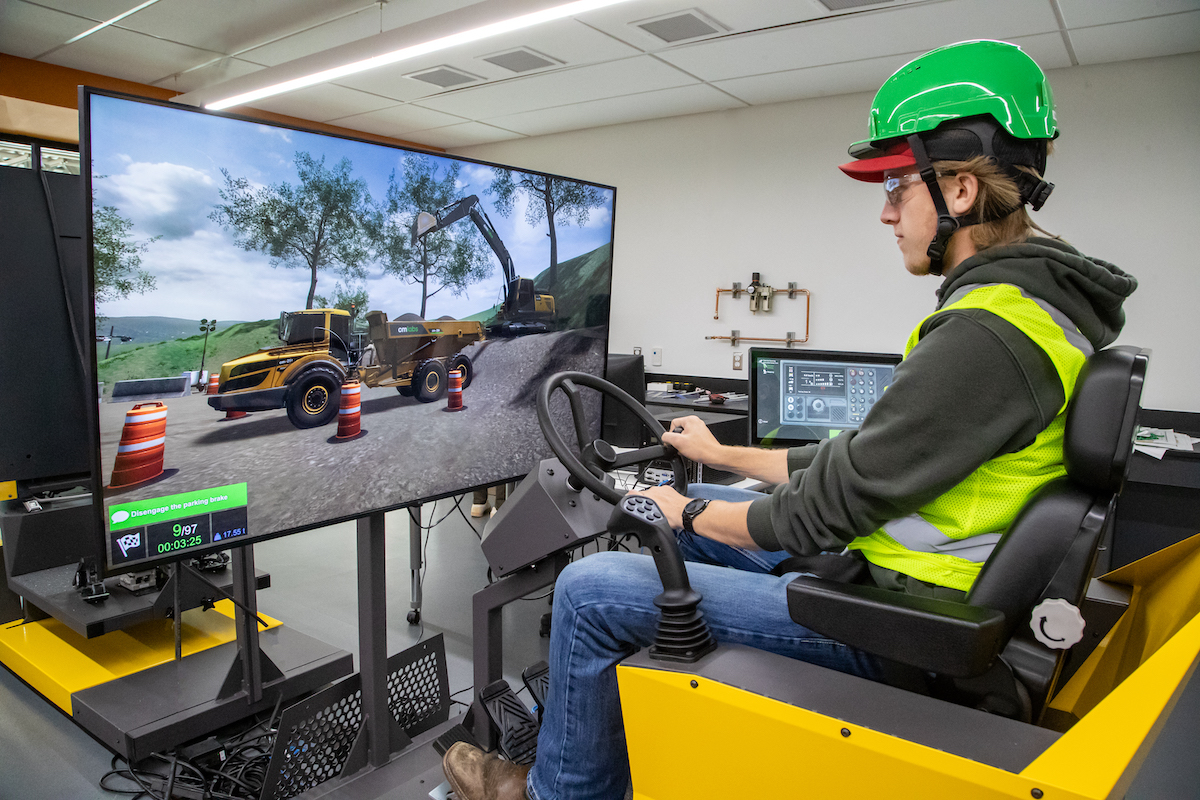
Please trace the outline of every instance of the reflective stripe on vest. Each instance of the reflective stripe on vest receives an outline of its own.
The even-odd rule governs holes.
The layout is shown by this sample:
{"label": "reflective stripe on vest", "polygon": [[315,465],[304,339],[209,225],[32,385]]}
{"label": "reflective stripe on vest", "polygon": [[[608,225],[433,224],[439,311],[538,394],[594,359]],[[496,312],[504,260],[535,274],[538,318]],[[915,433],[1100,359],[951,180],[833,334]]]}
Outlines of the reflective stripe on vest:
{"label": "reflective stripe on vest", "polygon": [[[1028,498],[1044,484],[1066,473],[1062,465],[1062,436],[1065,425],[1066,402],[1072,394],[1079,371],[1094,348],[1061,311],[1009,284],[977,284],[959,288],[936,313],[975,308],[992,312],[1026,334],[1051,360],[1064,388],[1064,401],[1053,421],[1024,449],[992,458],[951,489],[910,516],[887,522],[880,530],[850,542],[850,549],[859,550],[871,563],[938,585],[968,591],[991,552]],[[930,315],[917,326],[908,340],[905,358],[918,343],[921,331]]]}

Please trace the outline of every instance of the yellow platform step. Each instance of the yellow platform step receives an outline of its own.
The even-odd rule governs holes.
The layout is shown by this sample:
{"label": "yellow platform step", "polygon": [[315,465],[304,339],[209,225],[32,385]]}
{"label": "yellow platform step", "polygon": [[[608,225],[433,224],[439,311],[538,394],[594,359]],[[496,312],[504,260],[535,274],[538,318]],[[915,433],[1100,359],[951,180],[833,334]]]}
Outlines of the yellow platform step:
{"label": "yellow platform step", "polygon": [[[0,662],[51,702],[70,714],[73,693],[171,661],[175,654],[173,624],[170,619],[153,620],[91,639],[84,638],[53,618],[29,623],[19,621],[0,626]],[[182,655],[185,656],[236,640],[235,607],[230,600],[221,600],[210,610],[193,609],[182,613]],[[260,614],[268,629],[280,626],[279,621]]]}

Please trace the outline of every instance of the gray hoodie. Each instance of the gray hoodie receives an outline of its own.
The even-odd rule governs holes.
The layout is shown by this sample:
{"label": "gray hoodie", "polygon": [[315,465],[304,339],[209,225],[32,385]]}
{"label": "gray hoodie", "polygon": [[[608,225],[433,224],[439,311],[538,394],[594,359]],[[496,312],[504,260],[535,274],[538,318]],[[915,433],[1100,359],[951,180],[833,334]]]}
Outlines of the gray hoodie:
{"label": "gray hoodie", "polygon": [[[960,482],[988,459],[1024,448],[1053,420],[1065,399],[1063,384],[1045,352],[1016,327],[991,312],[975,309],[957,309],[930,317],[922,326],[920,341],[898,367],[890,387],[872,409],[859,430],[788,452],[790,480],[751,505],[748,517],[750,535],[762,549],[803,555],[842,550],[852,539],[872,533],[885,522],[911,514]],[[1113,265],[1084,256],[1061,241],[1035,237],[1018,244],[989,248],[958,265],[938,289],[938,309],[963,285],[1009,283],[1061,310],[1097,350],[1115,341],[1125,321],[1121,303],[1137,288],[1136,280]]]}

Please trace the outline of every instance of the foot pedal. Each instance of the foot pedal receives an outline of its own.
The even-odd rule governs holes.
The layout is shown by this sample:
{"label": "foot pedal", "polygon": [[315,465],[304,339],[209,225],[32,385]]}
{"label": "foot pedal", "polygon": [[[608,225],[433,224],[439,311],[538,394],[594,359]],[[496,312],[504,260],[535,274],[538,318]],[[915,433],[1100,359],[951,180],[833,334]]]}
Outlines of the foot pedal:
{"label": "foot pedal", "polygon": [[457,724],[435,739],[433,743],[434,748],[440,756],[444,756],[447,750],[454,744],[461,741],[476,747],[480,747],[478,742],[467,728],[461,724]]}
{"label": "foot pedal", "polygon": [[537,719],[540,726],[545,708],[545,702],[548,692],[550,676],[547,662],[540,661],[524,669],[522,679],[532,698],[537,708]]}
{"label": "foot pedal", "polygon": [[487,686],[481,694],[481,700],[492,724],[500,733],[499,751],[515,764],[532,764],[536,755],[538,723],[505,680],[501,679]]}

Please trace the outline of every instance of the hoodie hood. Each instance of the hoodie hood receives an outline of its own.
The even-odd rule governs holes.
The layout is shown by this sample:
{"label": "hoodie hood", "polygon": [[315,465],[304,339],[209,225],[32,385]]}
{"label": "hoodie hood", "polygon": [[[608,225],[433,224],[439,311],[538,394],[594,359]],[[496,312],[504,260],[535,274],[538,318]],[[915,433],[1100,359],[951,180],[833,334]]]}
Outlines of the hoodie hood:
{"label": "hoodie hood", "polygon": [[1013,285],[1057,308],[1071,320],[1097,350],[1114,342],[1126,322],[1122,303],[1137,287],[1136,279],[1112,264],[1085,256],[1062,241],[1035,237],[1020,243],[989,248],[960,263],[943,282],[937,292],[938,310],[957,289],[967,285],[1001,283]]}

